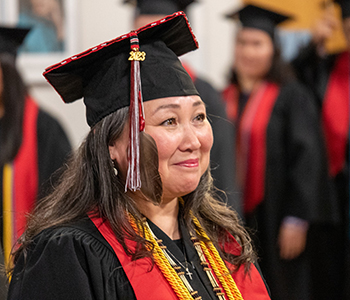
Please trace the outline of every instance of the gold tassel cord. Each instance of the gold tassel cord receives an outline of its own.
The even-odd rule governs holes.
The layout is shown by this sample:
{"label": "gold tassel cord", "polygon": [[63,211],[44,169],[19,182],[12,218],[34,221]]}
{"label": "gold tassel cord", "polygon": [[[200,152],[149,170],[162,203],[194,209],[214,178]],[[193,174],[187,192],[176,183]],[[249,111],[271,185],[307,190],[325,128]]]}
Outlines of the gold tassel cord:
{"label": "gold tassel cord", "polygon": [[[209,262],[211,269],[204,265],[204,271],[206,272],[215,292],[219,299],[240,300],[244,300],[239,290],[217,250],[201,226],[201,225],[197,218],[191,214],[193,222],[197,228],[197,234],[208,240],[210,242],[202,242],[204,241],[195,242],[194,245],[201,260],[204,264],[208,265],[207,261]],[[154,261],[172,288],[179,299],[194,300],[190,292],[183,281],[167,259],[161,247],[151,232],[151,230],[148,226],[147,222],[143,224],[145,235],[145,239],[151,242],[154,246],[153,253]],[[135,220],[130,214],[129,216],[130,222],[135,232],[140,233],[141,231],[137,225]],[[216,278],[212,273],[212,270],[220,282],[225,293],[223,293],[221,288],[218,286]],[[227,299],[225,296],[226,293]]]}
{"label": "gold tassel cord", "polygon": [[[170,264],[166,258],[162,250],[155,239],[149,231],[146,225],[145,228],[145,239],[151,242],[154,246],[153,254],[154,260],[156,264],[172,288],[179,299],[188,300],[193,300],[193,298],[176,272]],[[135,232],[139,233],[139,229],[136,224],[135,220],[130,214],[130,222]]]}
{"label": "gold tassel cord", "polygon": [[200,241],[200,245],[206,258],[208,259],[210,265],[214,271],[215,274],[219,280],[227,295],[230,300],[244,300],[239,290],[230,273],[215,247],[212,243],[207,235],[201,226],[201,225],[197,218],[192,214],[192,218],[193,222],[196,226],[198,228],[197,233],[204,238],[209,241],[205,243],[202,241]]}

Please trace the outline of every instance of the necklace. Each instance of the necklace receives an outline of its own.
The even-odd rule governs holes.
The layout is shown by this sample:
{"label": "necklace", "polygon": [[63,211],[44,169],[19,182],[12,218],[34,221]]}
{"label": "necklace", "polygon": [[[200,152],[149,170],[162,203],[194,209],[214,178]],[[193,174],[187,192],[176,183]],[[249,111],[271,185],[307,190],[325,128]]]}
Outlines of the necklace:
{"label": "necklace", "polygon": [[[184,245],[182,243],[183,252],[185,260],[185,263],[186,267],[184,266],[168,248],[165,248],[165,252],[166,250],[170,256],[187,272],[185,273],[192,281],[192,277],[193,273],[191,272],[190,271],[188,266],[189,264],[187,260],[187,257]],[[192,262],[191,262],[193,269],[195,268]]]}
{"label": "necklace", "polygon": [[[163,245],[162,240],[157,238],[151,229],[147,221],[145,221],[145,224],[152,236],[154,238],[161,249],[165,257],[176,272],[192,297],[192,298],[196,300],[200,300],[203,298],[202,297],[198,295],[198,292],[194,290],[192,286],[190,284],[185,275],[185,272],[182,271],[180,266],[182,266],[185,271],[186,269],[186,275],[188,275],[192,281],[192,274],[193,273],[189,272],[188,266],[187,268],[169,251],[165,245]],[[174,258],[180,265],[179,267],[173,259]]]}
{"label": "necklace", "polygon": [[[204,263],[201,263],[208,276],[211,273],[217,283],[223,287],[216,289],[217,284],[211,281],[213,288],[219,299],[239,300],[243,300],[242,296],[236,285],[225,264],[217,250],[210,240],[197,218],[191,213],[192,221],[196,228],[196,233],[207,241],[198,240],[193,237],[191,239],[196,249],[200,259]],[[163,245],[159,244],[163,241],[157,239],[149,227],[145,217],[139,226],[133,216],[129,213],[130,219],[130,224],[136,232],[140,232],[142,226],[144,226],[144,237],[153,244],[152,253],[156,264],[168,282],[179,299],[190,300],[197,300],[201,299],[197,292],[189,284],[184,272],[181,272],[181,267],[176,265],[175,261],[172,258],[164,249]],[[226,294],[227,298],[222,294],[222,293]]]}

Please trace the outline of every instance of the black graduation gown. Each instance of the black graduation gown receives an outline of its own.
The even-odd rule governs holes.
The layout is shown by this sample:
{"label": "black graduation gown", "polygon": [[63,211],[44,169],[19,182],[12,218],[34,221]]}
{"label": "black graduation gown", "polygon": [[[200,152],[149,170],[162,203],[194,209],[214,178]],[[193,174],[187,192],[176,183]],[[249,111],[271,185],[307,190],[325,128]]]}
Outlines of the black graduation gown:
{"label": "black graduation gown", "polygon": [[[28,253],[26,265],[22,255],[15,267],[15,271],[9,289],[8,300],[42,300],[46,299],[55,300],[71,299],[78,300],[87,300],[91,299],[98,300],[136,299],[133,289],[118,259],[113,250],[89,218],[87,218],[69,226],[45,230],[36,237]],[[182,224],[180,228],[183,236],[184,248],[187,256],[188,266],[194,280],[188,280],[194,289],[206,300],[217,299],[213,291],[207,275],[203,271],[200,261],[187,232]],[[182,249],[154,224],[150,223],[151,228],[157,237],[163,240],[163,242],[177,259],[185,265],[185,261]]]}
{"label": "black graduation gown", "polygon": [[195,86],[199,93],[201,98],[206,105],[208,117],[211,123],[213,131],[214,141],[210,156],[211,160],[211,173],[214,179],[214,185],[221,190],[226,191],[226,196],[219,193],[218,194],[223,200],[227,200],[228,206],[236,210],[242,218],[242,205],[234,185],[235,181],[234,150],[234,129],[233,124],[229,121],[227,119],[225,108],[220,93],[216,90],[207,82],[200,78],[195,78],[194,82]]}
{"label": "black graduation gown", "polygon": [[[38,155],[38,186],[39,190],[38,199],[46,194],[50,189],[53,182],[57,179],[59,174],[56,173],[53,177],[50,176],[63,165],[71,150],[71,146],[67,137],[60,124],[52,117],[47,113],[40,109],[39,110],[37,120],[37,137],[38,147],[37,151]],[[0,237],[1,247],[2,249],[3,235],[3,221],[2,223],[3,215],[3,166],[0,166],[0,221]],[[6,291],[7,289],[5,275],[1,273],[0,278],[0,300],[6,299]],[[2,258],[0,263],[4,264],[3,257]]]}
{"label": "black graduation gown", "polygon": [[272,299],[285,300],[290,299],[301,300],[308,299],[308,276],[306,254],[304,253],[297,258],[290,261],[280,259],[279,250],[277,243],[279,230],[283,219],[288,216],[298,217],[311,223],[321,219],[334,218],[333,208],[328,198],[324,196],[324,187],[326,183],[326,170],[324,162],[325,155],[316,108],[311,100],[310,96],[298,82],[291,82],[281,86],[267,126],[266,146],[265,192],[263,200],[251,215],[246,215],[247,225],[256,230],[254,237],[260,259],[260,265],[271,291]]}
{"label": "black graduation gown", "polygon": [[[55,173],[66,161],[71,151],[71,145],[63,129],[57,120],[41,109],[39,107],[39,111],[37,119],[37,137],[38,145],[37,143],[38,163],[38,199],[49,192],[54,182],[58,179],[59,175]],[[2,220],[3,185],[0,183],[0,208],[1,218]],[[3,183],[3,166],[0,166],[0,182]],[[2,231],[3,223],[0,221],[0,230]]]}
{"label": "black graduation gown", "polygon": [[[347,163],[342,172],[330,179],[329,196],[332,202],[336,204],[338,211],[338,217],[336,224],[330,223],[326,219],[315,225],[310,228],[310,239],[315,249],[312,256],[314,296],[318,299],[329,299],[329,297],[341,298],[345,297],[350,298],[350,256],[348,235],[349,223],[349,157],[346,158]],[[329,55],[321,58],[317,53],[316,46],[311,43],[303,48],[293,62],[294,69],[301,82],[314,94],[320,115],[322,114],[323,103],[329,80],[339,54]],[[344,267],[346,255],[349,255],[349,270],[346,276]],[[348,286],[348,295],[344,296],[344,286]],[[326,285],[330,287],[325,290],[322,288]],[[321,259],[323,261],[323,265],[318,264]],[[347,152],[347,156],[349,153],[349,147]],[[348,278],[346,283],[344,278]]]}

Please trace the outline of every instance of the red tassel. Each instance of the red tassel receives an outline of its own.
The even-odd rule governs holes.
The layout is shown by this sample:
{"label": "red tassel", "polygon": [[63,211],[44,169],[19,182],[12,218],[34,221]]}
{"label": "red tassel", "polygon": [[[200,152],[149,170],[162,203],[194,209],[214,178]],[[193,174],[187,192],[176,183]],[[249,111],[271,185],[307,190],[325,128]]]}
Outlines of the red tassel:
{"label": "red tassel", "polygon": [[130,116],[129,118],[130,134],[128,154],[128,168],[125,188],[125,192],[129,189],[133,191],[139,190],[141,187],[140,160],[140,131],[144,131],[145,122],[143,116],[143,105],[141,89],[140,60],[144,60],[145,53],[139,52],[138,38],[135,34],[131,38],[131,43],[132,51],[129,60],[131,60],[130,103],[129,112]]}

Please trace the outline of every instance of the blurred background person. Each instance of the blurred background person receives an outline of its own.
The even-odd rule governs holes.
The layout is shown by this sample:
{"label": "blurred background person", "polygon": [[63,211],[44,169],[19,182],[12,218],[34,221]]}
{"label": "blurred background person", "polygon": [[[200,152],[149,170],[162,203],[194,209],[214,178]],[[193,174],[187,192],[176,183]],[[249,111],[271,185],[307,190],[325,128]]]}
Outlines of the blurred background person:
{"label": "blurred background person", "polygon": [[[214,185],[219,189],[218,194],[224,201],[227,199],[228,205],[234,208],[242,217],[242,206],[234,187],[234,144],[234,129],[232,124],[227,119],[224,105],[220,94],[209,82],[197,75],[195,71],[189,63],[182,62],[186,70],[191,77],[202,99],[206,105],[208,115],[213,129],[214,139],[214,144],[211,153],[211,172],[214,179]],[[140,0],[136,1],[126,0],[123,2],[134,4],[135,10],[133,28],[137,28],[153,22],[178,11],[187,11],[188,6],[195,2],[194,0],[164,0],[160,1],[154,0]],[[221,192],[224,191],[226,195]]]}
{"label": "blurred background person", "polygon": [[50,177],[56,170],[62,166],[71,149],[69,141],[59,123],[52,117],[41,109],[27,92],[26,88],[16,68],[16,52],[28,32],[27,29],[0,27],[0,162],[0,190],[1,220],[0,225],[1,243],[6,265],[12,247],[14,243],[24,230],[26,214],[31,210],[35,201],[46,193],[50,188],[51,184]]}
{"label": "blurred background person", "polygon": [[[341,299],[349,299],[350,293],[346,297],[343,293],[346,286],[350,286],[349,274],[346,270],[346,256],[349,252],[349,142],[350,70],[350,58],[349,54],[350,44],[350,1],[340,1],[342,12],[342,25],[347,44],[347,50],[334,54],[327,54],[325,45],[340,25],[335,15],[333,2],[329,1],[323,16],[316,24],[312,32],[312,40],[309,45],[302,49],[293,64],[300,80],[312,91],[316,99],[327,149],[328,159],[328,170],[332,183],[332,200],[336,204],[340,217],[336,224],[324,222],[312,229],[316,232],[312,235],[316,240],[312,242],[319,246],[321,240],[323,245],[313,256],[313,276],[316,295],[316,299],[327,299],[332,296]],[[316,288],[321,285],[330,287],[325,290]],[[318,264],[320,260],[324,261],[322,265]],[[329,272],[324,272],[326,267]]]}
{"label": "blurred background person", "polygon": [[40,53],[57,52],[64,51],[64,21],[62,4],[62,0],[19,0],[20,8],[19,6],[20,11],[18,23],[18,27],[24,27],[31,28],[31,30],[24,42],[21,51],[35,53],[39,52]]}
{"label": "blurred background person", "polygon": [[271,290],[271,296],[273,300],[284,299],[310,299],[309,289],[310,278],[306,248],[308,229],[312,223],[325,218],[335,218],[329,198],[325,196],[325,187],[327,183],[327,171],[324,165],[325,153],[316,109],[311,95],[294,78],[291,67],[282,62],[275,31],[277,25],[287,20],[288,16],[254,5],[246,5],[241,9],[230,14],[230,18],[239,19],[241,25],[236,36],[231,81],[224,93],[228,117],[236,124],[236,154],[237,176],[241,190],[244,206],[244,214],[247,224],[251,228],[260,260],[261,268]]}

